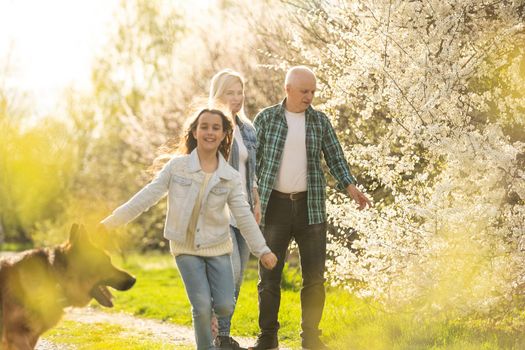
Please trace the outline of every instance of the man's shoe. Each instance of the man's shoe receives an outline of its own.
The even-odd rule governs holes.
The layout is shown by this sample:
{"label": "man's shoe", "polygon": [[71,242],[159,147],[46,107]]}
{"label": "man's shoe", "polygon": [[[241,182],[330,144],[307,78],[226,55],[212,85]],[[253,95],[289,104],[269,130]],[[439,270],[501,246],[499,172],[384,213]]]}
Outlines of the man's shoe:
{"label": "man's shoe", "polygon": [[248,348],[248,350],[278,350],[278,339],[277,335],[259,334],[255,344],[251,347]]}
{"label": "man's shoe", "polygon": [[304,339],[302,341],[302,350],[330,350],[330,348],[325,344],[317,337],[318,338]]}
{"label": "man's shoe", "polygon": [[239,343],[232,338],[233,337],[225,336],[217,336],[214,341],[214,346],[215,346],[217,350],[247,350],[246,348],[240,347]]}

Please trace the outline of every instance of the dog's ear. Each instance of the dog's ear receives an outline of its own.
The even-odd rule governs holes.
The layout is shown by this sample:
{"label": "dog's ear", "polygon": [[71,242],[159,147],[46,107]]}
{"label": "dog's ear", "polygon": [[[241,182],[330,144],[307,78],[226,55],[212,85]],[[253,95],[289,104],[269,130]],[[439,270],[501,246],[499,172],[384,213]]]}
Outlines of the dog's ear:
{"label": "dog's ear", "polygon": [[74,239],[78,233],[79,225],[75,223],[73,223],[71,229],[70,228],[69,239],[70,241]]}
{"label": "dog's ear", "polygon": [[80,241],[81,234],[82,235],[86,233],[86,231],[83,225],[80,225],[76,223],[74,223],[71,228],[69,238],[69,242],[72,243],[76,243]]}

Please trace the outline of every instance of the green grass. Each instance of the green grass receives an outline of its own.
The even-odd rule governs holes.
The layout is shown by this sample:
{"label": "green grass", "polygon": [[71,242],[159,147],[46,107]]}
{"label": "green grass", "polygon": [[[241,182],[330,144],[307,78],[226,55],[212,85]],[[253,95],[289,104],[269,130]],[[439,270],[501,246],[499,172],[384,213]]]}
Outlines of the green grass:
{"label": "green grass", "polygon": [[63,344],[79,350],[100,350],[117,349],[136,350],[169,349],[186,350],[193,349],[193,345],[175,346],[163,342],[155,341],[154,336],[145,332],[132,333],[119,326],[100,323],[87,325],[86,324],[69,321],[63,321],[56,327],[46,333],[46,339],[58,345]]}
{"label": "green grass", "polygon": [[23,244],[21,243],[12,243],[2,242],[4,243],[0,243],[0,251],[17,252],[33,248],[32,244],[28,243]]}
{"label": "green grass", "polygon": [[[421,349],[525,349],[525,335],[523,331],[510,328],[496,328],[485,322],[478,323],[455,320],[446,321],[434,319],[417,320],[417,315],[409,314],[389,314],[377,309],[373,303],[365,301],[339,289],[328,288],[325,311],[321,325],[324,340],[334,349],[346,350]],[[132,272],[137,278],[137,283],[130,291],[113,293],[116,297],[114,301],[115,308],[104,311],[124,311],[140,317],[157,319],[184,325],[191,326],[191,315],[190,306],[181,280],[172,257],[168,255],[150,255],[146,256],[129,256],[125,262],[116,260],[116,264]],[[279,334],[281,345],[295,349],[299,348],[300,316],[300,272],[294,268],[286,268],[283,286],[280,318],[281,328]],[[258,333],[257,319],[257,272],[255,268],[255,262],[251,260],[251,266],[247,271],[232,324],[232,335],[254,337]],[[119,327],[101,325],[94,328],[104,329],[98,336],[117,342],[123,340],[134,343],[134,338],[119,338]],[[84,344],[84,349],[99,349],[88,345],[91,341],[89,336],[75,332],[76,325],[69,323],[62,323],[60,327],[62,333],[68,333],[67,329],[72,326],[72,338],[77,337],[79,344]],[[105,347],[108,349],[163,349],[157,345],[146,345],[148,337],[139,337],[136,348],[132,345]],[[85,324],[82,329],[94,332],[93,337],[97,337],[97,330]],[[109,332],[114,332],[116,336],[108,336]]]}

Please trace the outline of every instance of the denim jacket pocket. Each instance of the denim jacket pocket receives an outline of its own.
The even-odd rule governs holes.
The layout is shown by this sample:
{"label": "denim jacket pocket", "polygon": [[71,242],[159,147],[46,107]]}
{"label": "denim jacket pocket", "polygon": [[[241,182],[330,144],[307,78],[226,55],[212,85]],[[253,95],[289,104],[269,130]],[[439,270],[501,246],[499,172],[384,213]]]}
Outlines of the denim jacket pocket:
{"label": "denim jacket pocket", "polygon": [[173,195],[176,197],[185,197],[187,194],[189,190],[192,180],[178,175],[173,175],[172,177],[172,181]]}
{"label": "denim jacket pocket", "polygon": [[223,205],[226,203],[227,197],[229,190],[227,187],[217,186],[211,189],[209,194],[208,201],[209,205],[212,206],[218,206]]}

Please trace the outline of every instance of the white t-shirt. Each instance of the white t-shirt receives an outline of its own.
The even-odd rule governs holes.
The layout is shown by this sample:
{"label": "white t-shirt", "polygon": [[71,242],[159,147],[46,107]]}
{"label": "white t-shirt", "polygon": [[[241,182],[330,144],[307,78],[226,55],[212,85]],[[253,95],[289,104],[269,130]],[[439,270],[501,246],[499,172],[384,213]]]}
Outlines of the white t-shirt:
{"label": "white t-shirt", "polygon": [[[247,171],[246,164],[248,160],[248,151],[243,141],[242,136],[240,129],[236,126],[233,133],[233,137],[237,144],[239,153],[239,168],[238,170],[240,174],[241,178],[242,187],[245,197],[246,201],[248,201],[248,196],[246,192],[246,183],[247,183],[246,179]],[[230,212],[230,225],[236,227],[236,223],[235,219]]]}
{"label": "white t-shirt", "polygon": [[[246,188],[246,177],[247,173],[246,164],[248,160],[248,151],[243,141],[242,136],[240,129],[236,126],[233,133],[233,137],[237,144],[239,152],[239,168],[238,170],[241,176],[242,185],[244,191]],[[248,200],[246,193],[246,200]]]}
{"label": "white t-shirt", "polygon": [[287,135],[279,168],[274,186],[275,190],[286,193],[302,192],[307,190],[307,157],[306,146],[305,113],[295,113],[285,110],[285,115],[288,127]]}

